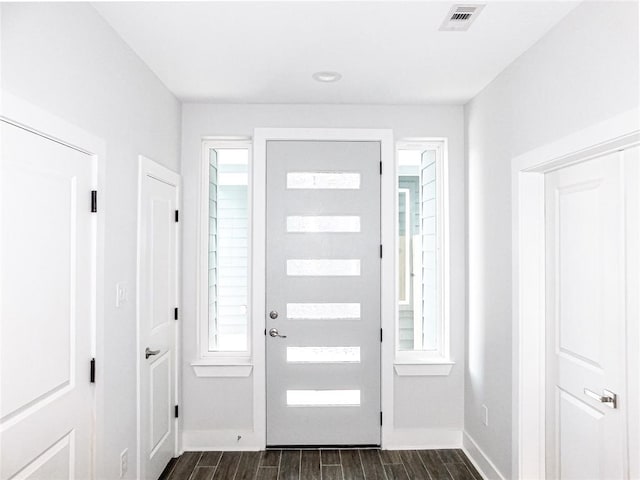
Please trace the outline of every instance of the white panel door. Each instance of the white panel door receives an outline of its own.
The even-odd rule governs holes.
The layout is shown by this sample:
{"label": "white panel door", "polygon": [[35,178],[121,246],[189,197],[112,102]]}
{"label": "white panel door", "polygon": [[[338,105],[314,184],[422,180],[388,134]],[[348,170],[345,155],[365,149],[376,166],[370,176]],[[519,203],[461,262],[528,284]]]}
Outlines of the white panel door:
{"label": "white panel door", "polygon": [[180,179],[178,175],[141,156],[140,165],[139,243],[139,385],[140,390],[139,399],[141,466],[140,478],[154,480],[158,478],[169,461],[176,454],[175,447],[177,421],[175,417],[176,391],[176,311],[178,298],[177,255],[178,224],[176,220],[176,212],[178,208]]}
{"label": "white panel door", "polygon": [[[547,316],[546,472],[549,479],[628,479],[626,439],[626,381],[625,250],[625,185],[622,173],[623,153],[615,153],[546,174],[546,294]],[[607,399],[617,394],[616,405]]]}
{"label": "white panel door", "polygon": [[267,409],[267,445],[380,445],[380,142],[356,142],[268,141],[267,146],[267,202],[266,295]]}
{"label": "white panel door", "polygon": [[1,149],[1,234],[0,369],[0,479],[92,479],[92,443],[93,390],[90,383],[90,368],[93,321],[91,303],[94,286],[92,264],[95,238],[91,210],[91,192],[94,161],[90,156],[31,132],[0,121]]}

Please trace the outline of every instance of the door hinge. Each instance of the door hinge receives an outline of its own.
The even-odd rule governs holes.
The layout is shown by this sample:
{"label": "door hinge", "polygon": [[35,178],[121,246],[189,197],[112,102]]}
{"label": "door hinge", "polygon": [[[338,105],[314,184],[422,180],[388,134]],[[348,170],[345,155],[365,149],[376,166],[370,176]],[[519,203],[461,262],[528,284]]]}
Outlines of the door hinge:
{"label": "door hinge", "polygon": [[384,329],[380,328],[380,342],[384,341],[383,340],[383,330]]}
{"label": "door hinge", "polygon": [[178,418],[179,416],[179,406],[177,405],[175,405],[174,410],[174,414],[175,418]]}
{"label": "door hinge", "polygon": [[90,383],[95,383],[95,358],[92,358],[90,361]]}
{"label": "door hinge", "polygon": [[379,172],[381,176],[382,174],[382,161],[380,161],[379,164]]}
{"label": "door hinge", "polygon": [[96,190],[92,190],[91,193],[91,213],[96,213],[97,211],[97,192]]}
{"label": "door hinge", "polygon": [[175,307],[174,310],[174,320],[178,320],[178,313],[179,311],[178,307]]}
{"label": "door hinge", "polygon": [[380,412],[380,424],[382,427],[383,423],[383,414],[384,413]]}
{"label": "door hinge", "polygon": [[175,222],[179,222],[179,210],[175,210]]}
{"label": "door hinge", "polygon": [[379,251],[380,258],[383,258],[383,248],[382,244],[380,244]]}

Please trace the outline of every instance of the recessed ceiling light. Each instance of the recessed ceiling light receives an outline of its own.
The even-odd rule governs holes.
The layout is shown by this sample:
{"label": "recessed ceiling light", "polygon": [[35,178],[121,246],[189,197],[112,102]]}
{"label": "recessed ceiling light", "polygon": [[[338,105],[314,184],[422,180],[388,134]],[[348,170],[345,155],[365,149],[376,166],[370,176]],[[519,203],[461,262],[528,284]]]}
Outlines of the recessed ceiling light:
{"label": "recessed ceiling light", "polygon": [[339,81],[342,77],[341,73],[329,71],[321,71],[313,74],[312,77],[317,81],[325,83],[331,83]]}

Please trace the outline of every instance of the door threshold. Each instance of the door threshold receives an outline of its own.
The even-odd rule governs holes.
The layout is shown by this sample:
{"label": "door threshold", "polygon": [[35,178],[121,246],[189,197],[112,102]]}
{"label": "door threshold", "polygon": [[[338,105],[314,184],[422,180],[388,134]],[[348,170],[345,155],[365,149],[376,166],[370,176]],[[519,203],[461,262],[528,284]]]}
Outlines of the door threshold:
{"label": "door threshold", "polygon": [[320,449],[325,450],[332,449],[330,450],[341,449],[380,449],[380,445],[372,444],[348,444],[350,445],[332,444],[329,445],[325,444],[320,445],[267,445],[265,450],[277,450],[298,449],[318,450]]}

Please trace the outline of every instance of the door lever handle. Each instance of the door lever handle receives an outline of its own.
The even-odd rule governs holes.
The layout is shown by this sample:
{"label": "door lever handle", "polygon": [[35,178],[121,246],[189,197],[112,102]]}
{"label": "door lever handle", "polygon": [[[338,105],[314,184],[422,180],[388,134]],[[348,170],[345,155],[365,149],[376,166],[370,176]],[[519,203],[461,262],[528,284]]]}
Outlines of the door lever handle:
{"label": "door lever handle", "polygon": [[273,328],[269,330],[269,335],[272,337],[288,338],[287,337],[286,335],[281,335],[276,328]]}
{"label": "door lever handle", "polygon": [[159,354],[161,350],[160,349],[156,350],[150,350],[149,347],[146,347],[145,352],[145,359],[147,359],[151,356],[157,355]]}
{"label": "door lever handle", "polygon": [[584,394],[597,401],[604,404],[609,407],[613,409],[617,409],[617,395],[614,393],[605,389],[603,391],[603,395],[600,395],[586,388],[583,389]]}

